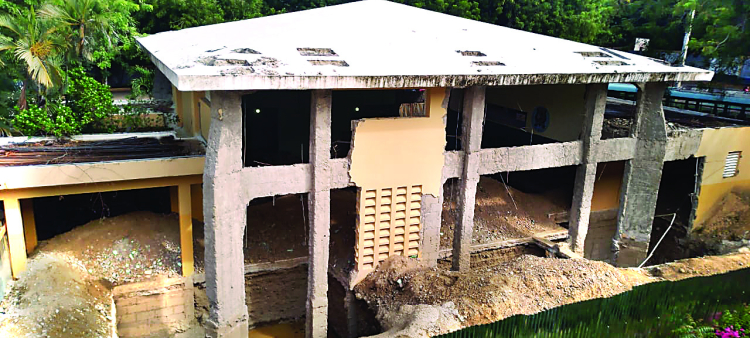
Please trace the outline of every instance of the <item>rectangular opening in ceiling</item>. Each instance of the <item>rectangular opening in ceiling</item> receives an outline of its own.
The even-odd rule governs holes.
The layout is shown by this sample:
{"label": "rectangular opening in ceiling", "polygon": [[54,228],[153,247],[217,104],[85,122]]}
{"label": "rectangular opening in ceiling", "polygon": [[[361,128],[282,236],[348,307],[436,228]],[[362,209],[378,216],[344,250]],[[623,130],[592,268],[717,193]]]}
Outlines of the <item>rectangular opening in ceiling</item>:
{"label": "rectangular opening in ceiling", "polygon": [[232,52],[236,53],[245,54],[261,54],[261,53],[253,49],[249,48],[237,48],[232,50]]}
{"label": "rectangular opening in ceiling", "polygon": [[343,67],[347,67],[349,66],[347,62],[342,60],[308,60],[312,65],[317,66],[327,66],[325,65],[332,66]]}
{"label": "rectangular opening in ceiling", "polygon": [[478,56],[483,57],[487,55],[480,51],[465,51],[457,50],[457,52],[461,54],[463,56]]}
{"label": "rectangular opening in ceiling", "polygon": [[729,152],[726,158],[725,163],[723,174],[723,178],[728,178],[736,176],[738,173],[738,164],[741,157],[741,151],[736,151],[734,152]]}
{"label": "rectangular opening in ceiling", "polygon": [[599,65],[608,66],[628,66],[629,64],[625,62],[621,61],[594,61],[592,62]]}
{"label": "rectangular opening in ceiling", "polygon": [[330,48],[297,48],[298,52],[303,56],[339,56]]}
{"label": "rectangular opening in ceiling", "polygon": [[584,51],[580,52],[573,52],[579,54],[584,57],[611,57],[611,55],[602,52],[594,51]]}
{"label": "rectangular opening in ceiling", "polygon": [[497,61],[472,61],[472,66],[505,66],[505,64],[501,62]]}
{"label": "rectangular opening in ceiling", "polygon": [[243,116],[243,159],[245,167],[252,167],[274,165],[288,165],[308,162],[310,123],[311,95],[309,91],[289,90],[267,90],[243,96],[242,104]]}

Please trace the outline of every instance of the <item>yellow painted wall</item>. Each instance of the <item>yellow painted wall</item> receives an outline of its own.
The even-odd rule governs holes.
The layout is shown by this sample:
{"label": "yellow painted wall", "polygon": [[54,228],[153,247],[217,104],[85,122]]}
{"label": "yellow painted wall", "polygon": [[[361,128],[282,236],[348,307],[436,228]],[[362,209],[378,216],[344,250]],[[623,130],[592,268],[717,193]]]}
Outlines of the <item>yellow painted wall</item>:
{"label": "yellow painted wall", "polygon": [[[740,128],[728,128],[708,129],[704,131],[696,157],[705,157],[703,173],[694,224],[693,228],[699,228],[703,222],[709,218],[717,203],[729,192],[736,187],[746,188],[750,189],[750,126]],[[738,175],[728,178],[723,178],[723,170],[727,154],[734,151],[743,151],[738,164]]]}
{"label": "yellow painted wall", "polygon": [[209,140],[209,132],[211,120],[210,111],[211,107],[210,106],[210,102],[206,98],[202,98],[199,103],[200,129],[200,133],[204,140]]}
{"label": "yellow painted wall", "polygon": [[619,201],[622,178],[624,173],[624,161],[599,163],[597,169],[597,176],[595,181],[591,207],[591,211],[599,211],[619,208]]}
{"label": "yellow painted wall", "polygon": [[491,87],[487,88],[486,99],[487,103],[527,112],[526,130],[531,132],[531,120],[534,109],[539,106],[547,108],[550,114],[550,121],[547,131],[533,133],[563,142],[577,140],[581,131],[585,109],[585,85],[537,85],[535,86],[519,86]]}
{"label": "yellow painted wall", "polygon": [[446,96],[446,90],[442,88],[427,89],[425,108],[427,117],[372,118],[360,120],[354,130],[350,172],[351,181],[360,188],[358,198],[358,218],[356,229],[355,261],[357,274],[351,280],[353,286],[382,261],[394,255],[421,257],[421,227],[423,223],[421,212],[421,201],[424,194],[439,196],[442,179],[442,171],[446,138],[444,121],[447,111],[443,106]]}

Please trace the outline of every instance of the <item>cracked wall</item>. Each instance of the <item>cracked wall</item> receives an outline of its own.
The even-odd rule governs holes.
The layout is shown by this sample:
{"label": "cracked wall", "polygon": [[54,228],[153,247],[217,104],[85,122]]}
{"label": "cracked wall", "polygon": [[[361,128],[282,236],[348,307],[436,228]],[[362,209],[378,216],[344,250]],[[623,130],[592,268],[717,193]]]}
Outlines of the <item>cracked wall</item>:
{"label": "cracked wall", "polygon": [[429,195],[439,198],[442,185],[445,139],[445,117],[447,113],[445,106],[446,90],[442,88],[427,89],[426,117],[364,119],[357,122],[355,127],[349,174],[353,183],[359,188],[356,251],[355,257],[357,273],[352,281],[352,285],[359,281],[381,261],[393,255],[400,255],[421,257],[422,251],[419,246],[424,220],[422,213],[422,196]]}

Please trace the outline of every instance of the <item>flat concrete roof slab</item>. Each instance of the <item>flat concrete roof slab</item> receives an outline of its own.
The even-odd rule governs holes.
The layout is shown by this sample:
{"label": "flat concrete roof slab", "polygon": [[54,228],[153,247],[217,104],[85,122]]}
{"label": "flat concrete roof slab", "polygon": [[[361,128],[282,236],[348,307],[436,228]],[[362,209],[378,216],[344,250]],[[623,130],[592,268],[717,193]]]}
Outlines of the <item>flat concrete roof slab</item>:
{"label": "flat concrete roof slab", "polygon": [[685,81],[709,81],[714,72],[691,67],[672,67],[646,57],[466,19],[381,0],[367,0],[358,2],[247,20],[160,33],[138,39],[158,67],[180,91],[280,89],[435,87],[462,87],[472,85],[502,85]]}

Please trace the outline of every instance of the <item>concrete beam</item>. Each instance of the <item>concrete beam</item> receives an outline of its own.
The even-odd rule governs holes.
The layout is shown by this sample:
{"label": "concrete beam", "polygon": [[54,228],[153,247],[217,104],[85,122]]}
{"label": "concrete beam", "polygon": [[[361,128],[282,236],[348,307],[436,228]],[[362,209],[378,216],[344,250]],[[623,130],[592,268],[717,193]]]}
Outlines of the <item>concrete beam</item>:
{"label": "concrete beam", "polygon": [[638,85],[636,112],[633,126],[631,130],[632,137],[636,138],[634,158],[627,161],[621,189],[620,206],[618,214],[617,231],[613,239],[613,259],[618,266],[637,266],[644,260],[647,254],[656,205],[663,164],[665,160],[668,140],[666,129],[666,123],[662,107],[662,99],[667,83],[646,83]]}
{"label": "concrete beam", "polygon": [[464,165],[460,182],[461,186],[458,207],[458,224],[456,224],[454,235],[452,269],[458,271],[467,271],[471,268],[470,263],[476,191],[480,176],[479,171],[481,160],[480,153],[482,136],[485,118],[485,96],[486,88],[475,86],[466,89],[464,95],[462,144],[464,149]]}
{"label": "concrete beam", "polygon": [[510,171],[517,171],[532,170],[573,165],[577,165],[581,163],[582,153],[582,141],[573,141],[571,142],[551,143],[547,144],[513,147],[482,149],[477,152],[480,158],[479,175],[485,175]]}
{"label": "concrete beam", "polygon": [[306,308],[306,338],[324,338],[328,336],[328,273],[330,222],[330,196],[331,176],[332,172],[330,163],[331,127],[331,110],[332,94],[331,90],[313,90],[311,102],[310,159],[312,170],[312,183],[309,201],[309,258],[307,299]]}
{"label": "concrete beam", "polygon": [[204,219],[206,290],[210,306],[209,317],[206,323],[206,336],[213,338],[246,338],[248,334],[248,311],[245,298],[243,239],[247,222],[247,202],[244,191],[248,187],[244,184],[237,184],[235,173],[241,172],[243,166],[242,157],[242,114],[240,94],[232,92],[211,92],[211,122],[203,181],[204,185]]}
{"label": "concrete beam", "polygon": [[258,167],[249,167],[243,168],[239,174],[239,182],[245,187],[243,199],[248,202],[254,198],[311,192],[312,186],[311,178],[312,168],[312,164],[295,164],[293,165]]}
{"label": "concrete beam", "polygon": [[607,96],[607,86],[603,84],[591,84],[586,87],[584,116],[582,132],[582,164],[577,168],[572,205],[570,215],[570,223],[571,249],[577,254],[583,257],[585,240],[588,230],[588,226],[597,167],[596,156],[596,144],[600,141]]}

